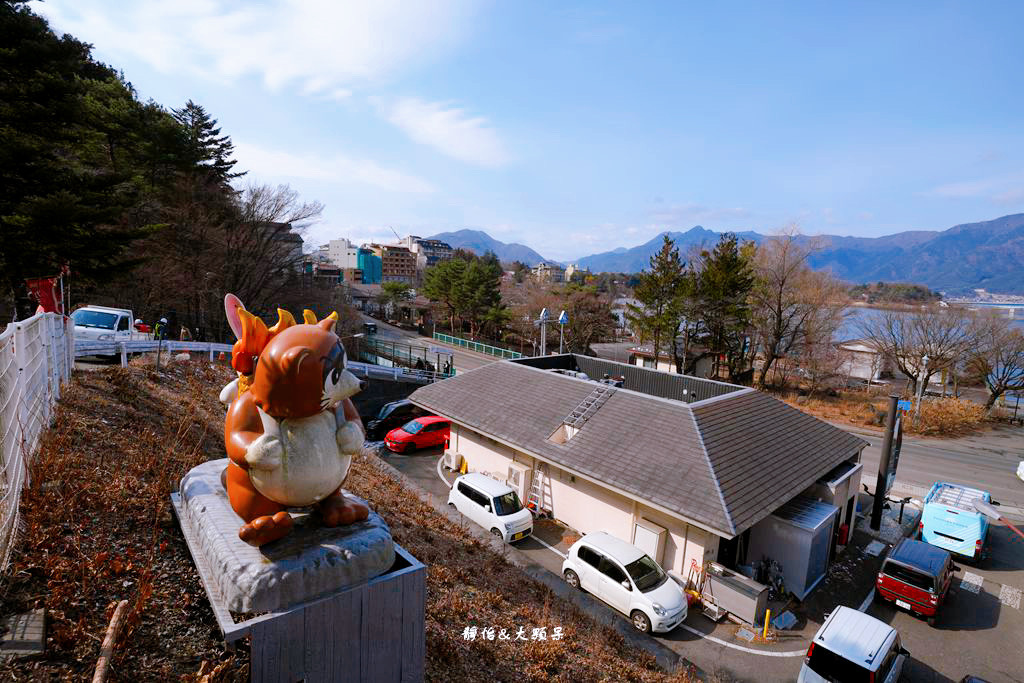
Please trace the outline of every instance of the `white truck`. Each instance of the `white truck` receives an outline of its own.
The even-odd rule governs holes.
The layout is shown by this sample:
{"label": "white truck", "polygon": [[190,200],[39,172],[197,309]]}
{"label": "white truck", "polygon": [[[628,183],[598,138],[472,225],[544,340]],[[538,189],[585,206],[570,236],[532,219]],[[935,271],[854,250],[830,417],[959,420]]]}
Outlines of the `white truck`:
{"label": "white truck", "polygon": [[152,336],[134,330],[134,316],[131,310],[93,305],[88,305],[74,311],[71,315],[74,325],[74,336],[76,340],[91,341],[104,341],[115,342],[148,339]]}

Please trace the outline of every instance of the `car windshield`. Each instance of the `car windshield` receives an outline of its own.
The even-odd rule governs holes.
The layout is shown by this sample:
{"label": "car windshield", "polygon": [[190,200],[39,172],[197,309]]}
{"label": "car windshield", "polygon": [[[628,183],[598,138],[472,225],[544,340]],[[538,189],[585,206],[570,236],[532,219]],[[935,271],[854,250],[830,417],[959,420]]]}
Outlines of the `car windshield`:
{"label": "car windshield", "polygon": [[806,664],[809,669],[831,683],[866,683],[872,679],[869,671],[855,663],[848,660],[816,643]]}
{"label": "car windshield", "polygon": [[646,592],[660,586],[667,578],[665,573],[653,559],[646,555],[626,566],[627,571],[640,591]]}
{"label": "car windshield", "polygon": [[423,429],[423,425],[417,421],[413,420],[405,424],[402,428],[402,430],[410,434],[416,434]]}
{"label": "car windshield", "polygon": [[117,314],[81,309],[80,309],[72,313],[72,317],[76,326],[107,329],[113,330],[117,319]]}
{"label": "car windshield", "polygon": [[378,416],[378,419],[384,419],[390,416],[398,410],[403,404],[401,403],[394,403],[383,406]]}
{"label": "car windshield", "polygon": [[511,491],[494,499],[495,503],[495,513],[499,516],[509,515],[517,512],[523,509],[520,499],[515,491]]}

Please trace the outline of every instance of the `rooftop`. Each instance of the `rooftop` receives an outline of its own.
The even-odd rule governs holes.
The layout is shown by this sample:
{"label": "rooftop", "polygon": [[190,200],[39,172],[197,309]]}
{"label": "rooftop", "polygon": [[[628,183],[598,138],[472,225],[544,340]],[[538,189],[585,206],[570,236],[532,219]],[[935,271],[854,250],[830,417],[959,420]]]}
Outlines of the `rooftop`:
{"label": "rooftop", "polygon": [[[711,380],[671,374],[586,356],[567,354],[493,363],[419,389],[409,397],[414,403],[518,450],[686,520],[728,539],[764,518],[845,460],[856,457],[867,442],[753,389]],[[622,389],[595,382],[606,375],[623,378]],[[550,371],[585,373],[591,380]],[[567,423],[579,424],[578,431],[563,429]]]}

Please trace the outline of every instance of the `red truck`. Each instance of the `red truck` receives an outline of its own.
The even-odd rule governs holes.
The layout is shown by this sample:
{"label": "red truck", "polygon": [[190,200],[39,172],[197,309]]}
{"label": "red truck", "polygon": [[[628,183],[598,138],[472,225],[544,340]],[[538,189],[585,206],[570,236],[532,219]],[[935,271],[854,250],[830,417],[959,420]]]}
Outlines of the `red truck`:
{"label": "red truck", "polygon": [[930,625],[934,624],[939,608],[946,598],[952,581],[953,573],[960,569],[953,564],[950,553],[927,543],[903,538],[888,554],[877,577],[876,592],[883,599],[894,602],[896,606],[925,617]]}

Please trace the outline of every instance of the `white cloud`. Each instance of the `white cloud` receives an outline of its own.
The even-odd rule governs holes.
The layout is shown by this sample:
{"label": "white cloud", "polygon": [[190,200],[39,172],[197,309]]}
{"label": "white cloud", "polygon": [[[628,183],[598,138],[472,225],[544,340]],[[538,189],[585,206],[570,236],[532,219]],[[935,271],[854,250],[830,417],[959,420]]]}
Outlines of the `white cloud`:
{"label": "white cloud", "polygon": [[257,145],[237,142],[234,149],[241,168],[248,169],[253,176],[267,179],[288,178],[299,178],[345,184],[353,183],[371,186],[394,192],[419,194],[432,192],[436,189],[427,181],[404,172],[384,167],[371,160],[357,159],[339,154],[330,156],[300,155],[285,151],[267,149]]}
{"label": "white cloud", "polygon": [[[694,223],[708,222],[716,224],[748,219],[751,215],[748,210],[738,207],[711,207],[694,203],[683,204],[660,207],[651,213],[651,218],[655,223],[670,227],[693,227]],[[712,230],[716,225],[705,226]]]}
{"label": "white cloud", "polygon": [[254,74],[273,90],[292,84],[305,94],[324,94],[335,98],[347,96],[348,85],[381,79],[404,66],[437,57],[462,36],[471,8],[462,0],[380,0],[335,2],[331,0],[265,0],[261,2],[229,3],[194,0],[141,0],[113,5],[105,0],[48,0],[32,7],[50,20],[58,31],[67,31],[92,44],[103,54],[138,58],[159,71],[225,82]]}
{"label": "white cloud", "polygon": [[976,180],[950,183],[935,187],[924,193],[925,195],[953,199],[986,199],[997,204],[1017,204],[1024,200],[1024,175],[1019,172]]}
{"label": "white cloud", "polygon": [[413,97],[403,97],[391,103],[377,102],[388,120],[403,131],[415,142],[433,147],[446,155],[468,163],[489,167],[497,167],[508,163],[511,158],[500,138],[485,118],[472,116],[464,110],[449,103],[429,102]]}

